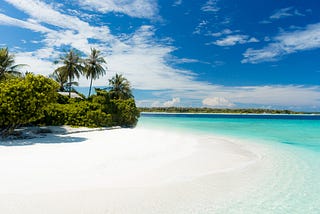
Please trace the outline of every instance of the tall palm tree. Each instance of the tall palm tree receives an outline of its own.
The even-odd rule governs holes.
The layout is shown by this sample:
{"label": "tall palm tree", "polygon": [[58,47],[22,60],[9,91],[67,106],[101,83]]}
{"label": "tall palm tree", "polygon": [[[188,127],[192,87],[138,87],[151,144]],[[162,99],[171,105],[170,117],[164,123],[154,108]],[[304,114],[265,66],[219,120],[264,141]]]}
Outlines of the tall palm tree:
{"label": "tall palm tree", "polygon": [[85,65],[84,72],[86,76],[87,80],[89,78],[91,79],[90,83],[89,94],[90,97],[92,85],[92,81],[106,74],[106,70],[103,66],[103,64],[106,64],[106,62],[103,57],[100,56],[100,51],[99,51],[94,48],[92,50],[91,48],[91,53],[89,57],[85,60]]}
{"label": "tall palm tree", "polygon": [[55,63],[59,63],[63,64],[62,66],[57,68],[55,71],[60,74],[62,78],[66,78],[69,80],[68,85],[69,97],[71,97],[71,89],[72,81],[75,77],[79,78],[82,73],[84,68],[82,64],[82,60],[79,54],[75,52],[75,51],[71,49],[66,55],[60,58],[61,59]]}
{"label": "tall palm tree", "polygon": [[10,54],[9,53],[8,48],[0,48],[0,80],[5,78],[8,74],[16,76],[22,75],[21,74],[18,70],[19,67],[26,66],[23,64],[17,64],[15,65],[14,55]]}
{"label": "tall palm tree", "polygon": [[120,75],[117,74],[109,80],[111,98],[116,99],[126,99],[133,98],[133,97],[130,84],[128,80],[120,74]]}

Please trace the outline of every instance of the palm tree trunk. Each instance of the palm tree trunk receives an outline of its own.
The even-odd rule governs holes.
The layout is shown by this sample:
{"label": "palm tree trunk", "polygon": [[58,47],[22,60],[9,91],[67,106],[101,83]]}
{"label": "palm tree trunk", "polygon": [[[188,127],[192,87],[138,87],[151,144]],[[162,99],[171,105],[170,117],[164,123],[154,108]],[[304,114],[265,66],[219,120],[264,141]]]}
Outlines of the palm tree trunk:
{"label": "palm tree trunk", "polygon": [[68,85],[69,89],[69,98],[71,98],[71,76],[69,76],[69,87]]}
{"label": "palm tree trunk", "polygon": [[92,85],[93,78],[91,76],[90,86],[89,90],[89,94],[88,97],[90,97]]}

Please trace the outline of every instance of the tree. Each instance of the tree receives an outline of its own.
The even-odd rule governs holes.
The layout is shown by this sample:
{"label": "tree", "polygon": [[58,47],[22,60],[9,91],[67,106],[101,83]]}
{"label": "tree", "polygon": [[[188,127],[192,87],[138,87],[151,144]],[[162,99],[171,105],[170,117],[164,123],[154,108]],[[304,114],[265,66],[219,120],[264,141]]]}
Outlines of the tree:
{"label": "tree", "polygon": [[56,91],[59,87],[57,83],[50,79],[40,75],[27,74],[24,78],[16,78],[10,79],[6,81],[0,82],[0,135],[5,136],[13,131],[16,127],[33,122],[44,116],[43,115],[44,109],[48,104],[56,100],[57,95]]}
{"label": "tree", "polygon": [[62,66],[57,68],[55,71],[60,74],[64,79],[66,76],[69,81],[68,84],[69,97],[71,97],[71,89],[72,81],[75,77],[79,78],[82,73],[84,68],[82,64],[82,60],[79,54],[75,52],[75,51],[71,49],[65,56],[61,57],[59,61],[55,62],[63,64]]}
{"label": "tree", "polygon": [[59,90],[61,91],[65,91],[64,87],[68,80],[67,81],[67,77],[68,76],[64,75],[63,74],[60,70],[56,70],[50,75],[48,76],[53,79],[58,83],[59,83],[59,87],[60,85]]}
{"label": "tree", "polygon": [[99,51],[94,48],[92,50],[91,48],[91,53],[89,57],[85,60],[85,65],[84,72],[86,76],[87,79],[91,78],[90,82],[89,97],[91,93],[92,84],[92,81],[106,74],[106,70],[103,66],[106,62],[103,57],[100,56],[100,51]]}
{"label": "tree", "polygon": [[0,51],[0,80],[5,79],[7,75],[19,76],[21,74],[18,70],[19,67],[26,66],[23,64],[17,64],[15,65],[14,55],[10,54],[9,53],[8,48],[1,48]]}
{"label": "tree", "polygon": [[117,74],[109,80],[110,90],[110,94],[112,99],[126,99],[133,98],[133,97],[130,84],[128,80],[120,74],[120,75]]}
{"label": "tree", "polygon": [[60,91],[64,92],[66,87],[67,88],[69,92],[69,88],[71,88],[73,84],[74,85],[78,86],[78,82],[74,81],[73,81],[70,83],[68,83],[68,77],[61,72],[62,71],[56,70],[50,75],[48,76],[53,79],[57,82],[59,83],[60,87],[59,86],[59,91]]}

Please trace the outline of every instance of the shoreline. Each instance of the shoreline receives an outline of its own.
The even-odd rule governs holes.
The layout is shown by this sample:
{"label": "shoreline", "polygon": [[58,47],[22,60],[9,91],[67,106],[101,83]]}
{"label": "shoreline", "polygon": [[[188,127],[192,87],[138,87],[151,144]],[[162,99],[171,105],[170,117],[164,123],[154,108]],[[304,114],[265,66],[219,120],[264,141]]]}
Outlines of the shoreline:
{"label": "shoreline", "polygon": [[245,115],[262,116],[273,116],[271,115],[278,116],[320,116],[320,112],[319,114],[312,113],[308,114],[304,113],[290,114],[280,114],[262,113],[225,113],[189,113],[189,112],[184,113],[178,112],[177,113],[173,112],[140,112],[142,116],[144,113],[145,115],[152,114],[156,114],[154,115],[160,114],[158,115],[164,114],[164,115],[168,114],[168,115],[172,114],[183,115]]}

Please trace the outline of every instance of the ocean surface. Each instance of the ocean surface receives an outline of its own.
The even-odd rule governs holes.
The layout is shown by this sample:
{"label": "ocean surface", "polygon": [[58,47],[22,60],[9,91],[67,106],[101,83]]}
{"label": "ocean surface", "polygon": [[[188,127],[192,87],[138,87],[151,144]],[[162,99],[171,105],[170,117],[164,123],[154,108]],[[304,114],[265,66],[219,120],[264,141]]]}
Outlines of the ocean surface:
{"label": "ocean surface", "polygon": [[[250,187],[250,194],[244,195],[236,200],[214,209],[213,213],[320,213],[320,116],[312,115],[243,115],[221,114],[155,114],[150,113],[143,114],[139,120],[138,127],[161,129],[179,132],[185,132],[203,135],[212,135],[225,137],[268,147],[270,151],[265,158],[273,160],[272,168],[264,169],[269,171],[260,186]],[[212,213],[210,212],[200,212],[203,213]]]}

